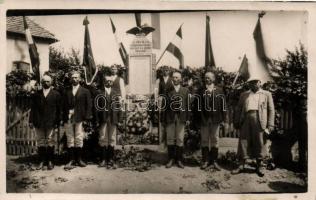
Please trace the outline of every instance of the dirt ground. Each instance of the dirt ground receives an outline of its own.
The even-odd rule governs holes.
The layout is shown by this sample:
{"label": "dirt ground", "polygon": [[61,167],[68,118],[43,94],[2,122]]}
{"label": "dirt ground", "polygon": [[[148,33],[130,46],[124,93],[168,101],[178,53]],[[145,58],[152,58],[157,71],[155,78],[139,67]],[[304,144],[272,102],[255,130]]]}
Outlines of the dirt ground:
{"label": "dirt ground", "polygon": [[[284,169],[277,168],[274,170],[269,170],[265,169],[265,176],[261,178],[254,173],[254,168],[248,167],[245,173],[235,175],[231,175],[231,171],[232,167],[221,163],[222,171],[204,171],[200,170],[198,164],[193,162],[189,163],[183,170],[175,166],[167,170],[163,165],[166,160],[166,154],[155,151],[151,151],[151,157],[157,161],[152,164],[149,170],[142,172],[133,170],[129,168],[107,169],[98,167],[97,164],[90,164],[84,168],[75,168],[69,171],[63,171],[63,165],[58,165],[51,171],[33,170],[27,162],[21,162],[18,157],[11,156],[7,156],[7,193],[91,193],[99,194],[136,193],[242,193],[265,192],[273,193],[294,192],[303,192],[307,190],[307,177],[305,173],[299,173]],[[221,148],[222,153],[228,149]]]}

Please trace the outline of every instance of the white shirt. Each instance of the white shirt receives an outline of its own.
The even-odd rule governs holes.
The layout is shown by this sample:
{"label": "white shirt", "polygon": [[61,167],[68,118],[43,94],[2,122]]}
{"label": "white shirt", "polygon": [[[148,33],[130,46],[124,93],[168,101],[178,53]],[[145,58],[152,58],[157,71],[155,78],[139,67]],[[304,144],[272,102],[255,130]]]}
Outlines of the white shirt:
{"label": "white shirt", "polygon": [[105,87],[106,94],[104,95],[110,95],[111,91],[111,88],[109,88]]}
{"label": "white shirt", "polygon": [[252,92],[250,92],[248,97],[246,101],[247,101],[246,104],[246,111],[254,110],[258,110],[259,108],[259,99],[260,93],[259,95],[260,89],[255,93],[251,91]]}
{"label": "white shirt", "polygon": [[206,89],[210,92],[212,92],[214,89],[214,84],[210,84],[212,85],[206,85]]}
{"label": "white shirt", "polygon": [[77,86],[73,86],[72,88],[72,92],[74,96],[75,96],[80,86],[79,83]]}
{"label": "white shirt", "polygon": [[177,85],[174,85],[175,91],[178,92],[179,92],[180,88],[180,83],[179,85],[175,86]]}
{"label": "white shirt", "polygon": [[169,76],[164,76],[163,79],[164,79],[164,83],[167,83]]}
{"label": "white shirt", "polygon": [[[124,80],[121,78],[119,78],[119,82],[122,98],[124,101],[126,98],[126,93]],[[113,75],[113,82],[117,77],[117,75]]]}
{"label": "white shirt", "polygon": [[43,92],[45,99],[47,97],[48,93],[49,93],[51,88],[46,89],[44,88],[43,87]]}

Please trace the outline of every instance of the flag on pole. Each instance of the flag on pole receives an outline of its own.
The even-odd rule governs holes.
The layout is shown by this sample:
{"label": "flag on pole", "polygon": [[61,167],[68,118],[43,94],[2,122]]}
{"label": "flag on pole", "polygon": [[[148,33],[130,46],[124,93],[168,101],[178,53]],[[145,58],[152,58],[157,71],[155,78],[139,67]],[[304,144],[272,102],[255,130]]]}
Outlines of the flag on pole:
{"label": "flag on pole", "polygon": [[87,85],[90,85],[93,81],[98,71],[97,67],[96,67],[92,51],[90,36],[88,27],[89,21],[88,22],[88,17],[86,16],[83,22],[84,27],[85,26],[84,45],[83,60],[83,64],[85,71],[85,80]]}
{"label": "flag on pole", "polygon": [[160,24],[160,14],[158,13],[151,13],[151,25],[155,30],[156,31],[152,32],[152,44],[153,49],[160,49],[161,47],[161,41]]}
{"label": "flag on pole", "polygon": [[210,28],[210,18],[207,14],[206,17],[206,31],[205,48],[205,67],[215,68],[215,61],[212,49],[211,41]]}
{"label": "flag on pole", "polygon": [[137,27],[141,27],[141,13],[135,13],[135,18]]}
{"label": "flag on pole", "polygon": [[117,34],[116,32],[116,28],[111,18],[110,19],[111,25],[113,34],[114,34],[115,39],[118,46],[119,51],[122,61],[124,65],[124,66],[128,67],[128,55],[124,46],[122,42],[118,40]]}
{"label": "flag on pole", "polygon": [[25,33],[27,43],[29,48],[29,52],[32,68],[33,73],[35,74],[35,78],[38,83],[40,83],[40,68],[39,70],[40,62],[39,53],[38,53],[36,45],[33,39],[32,35],[28,26],[27,21],[25,16],[23,16],[23,21]]}
{"label": "flag on pole", "polygon": [[170,52],[172,54],[179,60],[180,68],[181,70],[184,66],[184,58],[181,50],[182,38],[182,25],[181,25],[176,33],[176,35],[173,41],[169,43],[166,49],[166,51]]}
{"label": "flag on pole", "polygon": [[238,71],[239,75],[245,78],[245,80],[249,79],[250,76],[248,68],[248,60],[246,56],[246,54],[245,54],[241,63],[240,67]]}
{"label": "flag on pole", "polygon": [[262,18],[265,13],[264,12],[260,12],[262,13],[259,13],[257,23],[253,33],[254,41],[255,39],[256,53],[257,55],[263,64],[267,71],[268,70],[269,72],[269,68],[268,65],[270,64],[270,60],[267,56],[265,51],[263,38],[261,24],[260,18]]}

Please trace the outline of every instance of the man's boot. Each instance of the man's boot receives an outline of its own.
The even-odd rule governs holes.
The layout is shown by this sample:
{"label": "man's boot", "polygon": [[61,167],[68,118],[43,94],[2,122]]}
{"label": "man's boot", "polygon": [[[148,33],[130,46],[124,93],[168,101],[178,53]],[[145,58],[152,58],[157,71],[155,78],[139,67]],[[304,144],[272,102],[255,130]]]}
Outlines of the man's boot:
{"label": "man's boot", "polygon": [[232,170],[231,174],[235,175],[243,172],[245,168],[244,165],[245,167],[245,160],[243,160],[245,159],[241,160],[239,165],[237,169],[233,170]]}
{"label": "man's boot", "polygon": [[86,167],[86,163],[82,160],[83,151],[81,147],[77,147],[76,149],[77,157],[77,164],[81,167]]}
{"label": "man's boot", "polygon": [[215,170],[220,171],[221,171],[221,169],[217,163],[218,155],[218,148],[216,147],[212,147],[210,152],[211,156],[210,161],[212,165],[213,165]]}
{"label": "man's boot", "polygon": [[113,168],[111,169],[116,169],[117,167],[114,160],[114,147],[112,146],[107,147],[109,148],[108,155],[108,163],[107,168],[109,169]]}
{"label": "man's boot", "polygon": [[40,146],[39,148],[38,146],[38,155],[39,163],[36,167],[36,170],[41,170],[43,168],[45,159],[45,153],[44,155],[45,151],[45,147]]}
{"label": "man's boot", "polygon": [[177,165],[178,167],[183,169],[184,168],[183,161],[183,147],[176,146],[176,155]]}
{"label": "man's boot", "polygon": [[175,146],[173,145],[168,145],[168,163],[166,164],[166,168],[171,168],[175,161]]}
{"label": "man's boot", "polygon": [[261,166],[261,161],[263,160],[259,159],[256,159],[256,172],[259,177],[263,177],[264,175],[264,174],[263,170]]}
{"label": "man's boot", "polygon": [[47,160],[48,165],[47,163],[47,168],[48,170],[52,170],[54,167],[53,161],[54,159],[54,146],[52,147],[47,147],[47,156],[48,162]]}
{"label": "man's boot", "polygon": [[108,149],[105,145],[104,147],[102,147],[101,157],[101,161],[99,165],[99,167],[106,167],[107,163],[107,155]]}
{"label": "man's boot", "polygon": [[202,159],[200,169],[204,170],[205,169],[207,168],[209,164],[208,160],[209,148],[207,147],[202,147],[201,152],[202,150]]}
{"label": "man's boot", "polygon": [[74,147],[70,147],[68,150],[68,152],[69,162],[65,165],[64,169],[67,170],[69,170],[73,168],[74,167],[73,165],[75,162],[75,149]]}

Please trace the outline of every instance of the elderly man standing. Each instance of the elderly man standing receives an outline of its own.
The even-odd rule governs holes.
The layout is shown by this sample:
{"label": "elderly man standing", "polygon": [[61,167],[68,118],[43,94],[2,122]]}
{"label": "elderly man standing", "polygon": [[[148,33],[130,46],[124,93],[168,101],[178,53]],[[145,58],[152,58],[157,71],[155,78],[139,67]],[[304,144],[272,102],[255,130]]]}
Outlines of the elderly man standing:
{"label": "elderly man standing", "polygon": [[172,81],[173,87],[167,92],[166,103],[166,108],[164,112],[164,118],[166,125],[167,140],[168,154],[169,161],[166,165],[166,168],[171,168],[175,161],[180,168],[184,168],[183,161],[183,151],[184,137],[185,125],[189,123],[189,111],[190,107],[189,96],[189,90],[181,86],[181,82],[182,78],[180,71],[175,71],[172,75]]}
{"label": "elderly man standing", "polygon": [[104,87],[98,91],[98,94],[95,99],[94,103],[96,111],[97,124],[99,124],[99,144],[102,150],[101,162],[99,166],[104,167],[115,169],[116,167],[114,160],[114,144],[115,140],[114,139],[116,132],[116,127],[119,120],[120,114],[121,112],[120,107],[120,103],[119,94],[112,89],[113,81],[113,76],[104,75]]}
{"label": "elderly man standing", "polygon": [[48,75],[44,75],[41,82],[43,89],[38,91],[33,95],[30,114],[29,123],[30,128],[35,127],[35,130],[37,139],[38,153],[40,160],[40,162],[37,168],[39,170],[43,168],[45,161],[47,162],[47,169],[51,171],[54,167],[53,162],[55,140],[54,135],[54,128],[58,127],[62,116],[61,115],[61,98],[60,94],[51,87],[52,83],[52,78]]}
{"label": "elderly man standing", "polygon": [[222,88],[215,85],[215,77],[214,73],[210,72],[206,72],[205,77],[205,84],[200,94],[201,100],[202,98],[201,105],[201,138],[202,158],[201,169],[207,169],[212,164],[217,171],[221,170],[217,163],[219,142],[219,134],[220,124],[223,123],[226,118],[226,105],[225,96]]}
{"label": "elderly man standing", "polygon": [[240,166],[235,170],[232,171],[233,174],[241,173],[244,168],[245,160],[249,158],[256,158],[256,172],[260,177],[264,176],[261,166],[261,162],[266,153],[265,140],[265,133],[268,133],[272,131],[274,127],[275,113],[274,105],[272,97],[272,94],[268,91],[261,89],[261,80],[254,78],[248,80],[249,90],[241,94],[238,104],[235,111],[234,122],[234,126],[238,129],[240,129],[240,136],[239,141],[238,154],[241,160]]}
{"label": "elderly man standing", "polygon": [[68,123],[69,129],[66,133],[67,139],[67,146],[69,149],[69,157],[70,157],[69,161],[65,167],[65,170],[71,169],[75,161],[81,167],[85,167],[86,165],[82,160],[82,152],[83,142],[84,136],[83,123],[91,119],[92,117],[92,101],[91,96],[89,90],[84,88],[79,84],[81,80],[81,75],[78,71],[74,71],[71,76],[72,87],[66,92],[65,109],[64,116],[65,114],[65,119]]}

